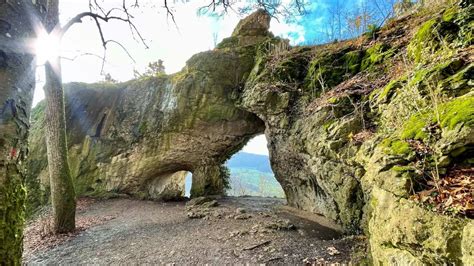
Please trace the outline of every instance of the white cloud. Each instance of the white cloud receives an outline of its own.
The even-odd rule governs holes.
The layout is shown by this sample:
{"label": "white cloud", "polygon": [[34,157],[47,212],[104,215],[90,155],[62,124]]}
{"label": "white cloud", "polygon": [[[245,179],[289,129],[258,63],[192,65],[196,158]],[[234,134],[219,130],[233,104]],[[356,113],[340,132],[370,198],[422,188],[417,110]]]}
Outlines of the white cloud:
{"label": "white cloud", "polygon": [[269,155],[269,152],[267,146],[267,141],[265,135],[260,135],[250,140],[247,144],[242,150],[243,151],[249,153],[259,154],[264,155]]}
{"label": "white cloud", "polygon": [[[283,38],[285,38],[289,39],[291,44],[294,45],[305,42],[304,33],[305,31],[303,26],[296,24],[290,24],[282,22],[278,22],[277,20],[273,19],[271,22],[271,30],[274,34]],[[295,39],[295,35],[297,36]]]}

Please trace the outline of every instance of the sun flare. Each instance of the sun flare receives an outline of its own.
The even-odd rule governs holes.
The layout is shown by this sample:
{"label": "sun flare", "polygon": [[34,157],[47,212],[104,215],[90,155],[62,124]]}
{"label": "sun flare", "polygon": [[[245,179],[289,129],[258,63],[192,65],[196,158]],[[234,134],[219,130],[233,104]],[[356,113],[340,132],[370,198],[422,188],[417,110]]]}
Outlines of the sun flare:
{"label": "sun flare", "polygon": [[56,36],[52,34],[48,34],[47,32],[43,31],[38,36],[35,42],[35,53],[37,56],[37,61],[40,65],[55,59],[60,56],[60,39]]}

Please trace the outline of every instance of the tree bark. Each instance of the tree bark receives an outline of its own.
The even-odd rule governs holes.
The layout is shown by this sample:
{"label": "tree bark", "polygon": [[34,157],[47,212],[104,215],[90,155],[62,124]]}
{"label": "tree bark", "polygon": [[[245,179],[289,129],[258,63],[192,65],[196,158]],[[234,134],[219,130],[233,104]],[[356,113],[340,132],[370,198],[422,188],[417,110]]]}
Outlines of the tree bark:
{"label": "tree bark", "polygon": [[24,174],[23,167],[27,152],[27,140],[29,128],[29,118],[35,83],[35,72],[36,64],[32,53],[26,40],[32,40],[35,36],[33,23],[42,21],[44,13],[38,12],[43,7],[46,0],[40,0],[35,2],[19,0],[20,1],[0,1],[0,265],[19,265],[21,262],[26,193],[24,185]]}
{"label": "tree bark", "polygon": [[56,233],[64,233],[73,231],[75,228],[75,212],[76,206],[74,186],[70,172],[67,153],[67,146],[65,120],[65,115],[64,100],[61,76],[60,62],[59,58],[46,63],[45,67],[46,79],[46,84],[44,88],[46,99],[46,135],[48,164],[50,179],[51,197],[53,209],[54,221],[54,229]]}
{"label": "tree bark", "polygon": [[[55,233],[66,233],[75,230],[75,217],[76,203],[74,186],[70,171],[68,160],[66,131],[64,97],[62,83],[62,75],[60,58],[50,58],[45,64],[45,73],[46,83],[44,88],[46,101],[46,141],[52,205],[53,209],[53,224]],[[48,33],[59,36],[60,27],[59,22],[58,1],[53,1],[49,0],[48,5],[45,26]]]}

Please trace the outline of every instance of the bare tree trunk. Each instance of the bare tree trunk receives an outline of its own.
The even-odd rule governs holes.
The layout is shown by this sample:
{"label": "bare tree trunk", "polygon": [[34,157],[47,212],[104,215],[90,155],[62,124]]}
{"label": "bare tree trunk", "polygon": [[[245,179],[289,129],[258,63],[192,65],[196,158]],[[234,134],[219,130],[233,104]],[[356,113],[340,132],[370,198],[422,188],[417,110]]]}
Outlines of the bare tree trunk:
{"label": "bare tree trunk", "polygon": [[[62,77],[60,57],[48,60],[45,65],[45,71],[46,83],[44,88],[46,101],[46,141],[49,173],[50,177],[51,201],[52,201],[54,221],[54,229],[55,233],[64,233],[73,231],[75,228],[75,219],[76,203],[74,186],[71,175],[68,161],[66,131],[65,114],[64,99],[62,83]],[[58,8],[58,1],[49,1],[47,22],[46,25],[47,30],[53,34],[55,29],[59,29]]]}
{"label": "bare tree trunk", "polygon": [[21,262],[26,193],[24,186],[24,175],[23,166],[27,153],[27,140],[29,128],[29,118],[35,82],[35,64],[34,56],[25,41],[34,39],[35,35],[33,23],[39,23],[42,19],[43,13],[37,12],[45,1],[41,0],[34,3],[30,1],[0,1],[0,265],[19,265]]}
{"label": "bare tree trunk", "polygon": [[50,177],[51,197],[54,216],[54,229],[56,233],[72,232],[75,228],[75,212],[76,206],[74,186],[70,173],[67,152],[64,99],[59,58],[51,62],[47,62],[45,66],[46,80],[46,84],[44,88],[46,99],[46,137],[47,145],[48,165]]}

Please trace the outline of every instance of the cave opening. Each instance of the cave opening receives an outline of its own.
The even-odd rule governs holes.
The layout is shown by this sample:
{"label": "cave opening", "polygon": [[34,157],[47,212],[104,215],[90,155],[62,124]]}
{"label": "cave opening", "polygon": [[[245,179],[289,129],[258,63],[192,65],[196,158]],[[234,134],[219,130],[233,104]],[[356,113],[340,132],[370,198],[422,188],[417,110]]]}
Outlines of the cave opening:
{"label": "cave opening", "polygon": [[[245,196],[266,197],[285,198],[284,192],[281,186],[275,177],[270,165],[269,153],[265,136],[262,134],[253,138],[238,152],[233,155],[226,163],[228,169],[230,174],[229,179],[229,186],[226,190],[226,195],[238,197]],[[190,194],[193,180],[192,173],[188,172],[185,179],[185,196],[190,198]]]}

